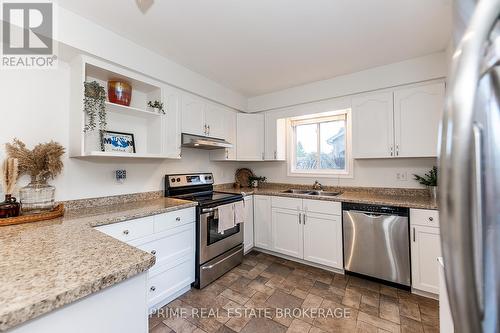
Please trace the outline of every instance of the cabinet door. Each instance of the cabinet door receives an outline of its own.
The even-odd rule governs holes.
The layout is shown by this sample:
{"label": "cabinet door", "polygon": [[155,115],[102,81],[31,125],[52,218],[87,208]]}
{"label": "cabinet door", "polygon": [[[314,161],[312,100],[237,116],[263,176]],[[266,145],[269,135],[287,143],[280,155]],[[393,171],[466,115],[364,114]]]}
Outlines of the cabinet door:
{"label": "cabinet door", "polygon": [[340,216],[312,213],[308,212],[305,216],[304,223],[304,260],[313,262],[343,270],[343,256],[342,233],[342,224]]}
{"label": "cabinet door", "polygon": [[394,142],[393,105],[393,97],[391,92],[384,92],[380,93],[373,93],[365,94],[353,97],[352,102],[352,120],[353,154],[354,158],[378,158],[391,157],[394,151],[393,142]]}
{"label": "cabinet door", "polygon": [[435,83],[415,87],[411,87],[395,90],[394,95],[395,142],[395,148],[396,156],[403,157],[433,157],[437,156],[437,150],[438,128],[444,106],[444,98],[445,90],[444,83]]}
{"label": "cabinet door", "polygon": [[276,252],[302,259],[303,257],[303,228],[300,220],[302,212],[298,210],[293,210],[277,208],[273,208],[272,211],[272,250]]}
{"label": "cabinet door", "polygon": [[244,234],[244,252],[246,253],[252,249],[254,245],[254,227],[253,196],[244,196],[245,211]]}
{"label": "cabinet door", "polygon": [[233,145],[233,148],[217,149],[210,151],[210,159],[214,161],[232,161],[236,160],[237,148],[236,149],[237,135],[236,131],[237,121],[237,113],[226,109],[223,120],[224,128],[224,135],[221,137]]}
{"label": "cabinet door", "polygon": [[205,122],[207,126],[207,136],[222,139],[227,139],[226,134],[225,117],[228,111],[221,107],[217,105],[213,104],[207,104],[205,112]]}
{"label": "cabinet door", "polygon": [[185,94],[182,97],[182,132],[185,133],[197,135],[206,135],[205,126],[205,109],[206,103],[201,99],[191,95]]}
{"label": "cabinet door", "polygon": [[237,118],[237,160],[245,161],[249,161],[264,160],[264,115],[260,114],[250,114],[238,113]]}
{"label": "cabinet door", "polygon": [[415,289],[437,294],[439,293],[439,268],[437,258],[441,256],[441,252],[439,228],[419,226],[420,225],[412,225],[412,233],[411,252],[412,258],[411,262],[412,268],[412,287]]}
{"label": "cabinet door", "polygon": [[166,116],[162,118],[165,124],[163,132],[164,136],[163,155],[170,158],[181,158],[181,113],[180,92],[163,87],[163,99],[166,103],[166,111],[165,109]]}
{"label": "cabinet door", "polygon": [[265,113],[265,160],[285,160],[286,156],[286,119],[277,119],[272,112]]}
{"label": "cabinet door", "polygon": [[259,248],[271,250],[272,235],[271,234],[271,197],[267,196],[255,195],[254,198],[254,245]]}

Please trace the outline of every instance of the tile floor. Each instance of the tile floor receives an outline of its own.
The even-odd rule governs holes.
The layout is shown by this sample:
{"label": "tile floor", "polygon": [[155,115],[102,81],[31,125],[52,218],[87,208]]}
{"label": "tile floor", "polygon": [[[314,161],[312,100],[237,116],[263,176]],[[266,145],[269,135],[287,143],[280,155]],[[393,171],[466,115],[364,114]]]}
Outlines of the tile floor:
{"label": "tile floor", "polygon": [[420,332],[427,333],[439,331],[438,302],[387,286],[355,277],[345,276],[254,251],[244,257],[244,262],[202,290],[193,289],[149,317],[150,333],[187,332],[201,333],[205,332],[230,333],[234,332],[249,333],[278,333],[285,332],[302,333],[341,332]]}

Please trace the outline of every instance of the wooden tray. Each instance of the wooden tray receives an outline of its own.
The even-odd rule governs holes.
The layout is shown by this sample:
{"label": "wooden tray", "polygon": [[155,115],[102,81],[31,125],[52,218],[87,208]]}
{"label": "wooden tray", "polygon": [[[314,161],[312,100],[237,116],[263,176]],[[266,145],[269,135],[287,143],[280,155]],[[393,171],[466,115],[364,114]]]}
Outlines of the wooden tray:
{"label": "wooden tray", "polygon": [[48,220],[60,217],[64,215],[64,204],[58,204],[53,210],[41,213],[28,215],[23,215],[16,217],[8,218],[4,218],[0,219],[0,226],[4,226],[28,223],[41,221]]}
{"label": "wooden tray", "polygon": [[250,176],[254,176],[253,172],[250,169],[246,168],[241,168],[237,170],[235,174],[235,178],[236,182],[240,183],[240,186],[243,187],[247,187],[249,186],[249,182],[248,180]]}

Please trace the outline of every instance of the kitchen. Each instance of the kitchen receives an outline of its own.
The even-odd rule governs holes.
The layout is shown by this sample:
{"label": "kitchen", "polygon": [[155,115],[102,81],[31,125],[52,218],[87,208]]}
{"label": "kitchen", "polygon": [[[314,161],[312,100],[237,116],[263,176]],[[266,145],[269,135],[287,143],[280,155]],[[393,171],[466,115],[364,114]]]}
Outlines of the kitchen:
{"label": "kitchen", "polygon": [[[466,255],[469,233],[448,222],[459,218],[452,197],[461,192],[450,176],[461,169],[443,151],[456,146],[444,139],[457,128],[439,126],[451,104],[460,75],[449,72],[461,34],[451,34],[467,26],[473,12],[490,30],[500,6],[495,0],[481,0],[476,10],[467,11],[461,27],[453,11],[461,1],[382,2],[378,4],[330,2],[284,4],[279,1],[230,4],[226,1],[204,4],[187,1],[128,1],[118,9],[113,1],[77,1],[45,2],[51,6],[34,8],[43,14],[50,7],[54,14],[51,48],[57,62],[50,68],[0,68],[1,156],[3,181],[0,226],[0,332],[265,332],[480,331],[466,328],[477,327],[488,333],[499,323],[494,310],[482,318],[468,300],[485,298],[493,305],[497,285],[488,280],[492,292],[473,294],[481,275],[490,277],[494,250],[486,251],[484,269]],[[488,177],[483,196],[485,217],[496,194],[493,167],[482,174],[473,170],[474,177]],[[472,196],[460,197],[462,210],[481,203]],[[6,24],[12,31],[4,46],[17,36],[18,23]],[[363,18],[363,34],[356,32],[362,24],[348,19],[355,14]],[[310,20],[300,30],[295,18]],[[3,2],[4,19],[12,3]],[[372,43],[384,36],[392,43]],[[278,16],[256,15],[266,10]],[[462,299],[456,290],[469,291]],[[463,42],[464,51],[473,47]],[[485,246],[497,246],[485,239]]]}

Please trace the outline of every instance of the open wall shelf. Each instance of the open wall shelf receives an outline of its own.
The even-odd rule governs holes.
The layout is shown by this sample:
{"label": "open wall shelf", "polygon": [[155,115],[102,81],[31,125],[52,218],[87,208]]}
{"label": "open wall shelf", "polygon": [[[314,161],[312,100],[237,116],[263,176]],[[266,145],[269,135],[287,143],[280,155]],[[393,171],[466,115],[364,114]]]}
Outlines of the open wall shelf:
{"label": "open wall shelf", "polygon": [[[139,158],[169,158],[174,157],[165,150],[167,137],[167,116],[157,112],[147,106],[148,101],[157,100],[166,104],[163,97],[163,89],[165,85],[153,79],[130,70],[96,59],[86,56],[78,56],[71,64],[71,97],[70,134],[70,157],[116,157]],[[130,106],[126,106],[106,101],[107,130],[115,132],[130,133],[134,135],[136,153],[110,152],[103,152],[100,145],[101,137],[98,123],[95,130],[88,132],[84,132],[85,126],[88,122],[87,115],[83,108],[84,90],[84,82],[96,81],[107,90],[107,84],[108,80],[122,80],[128,82],[132,88],[132,94]]]}

